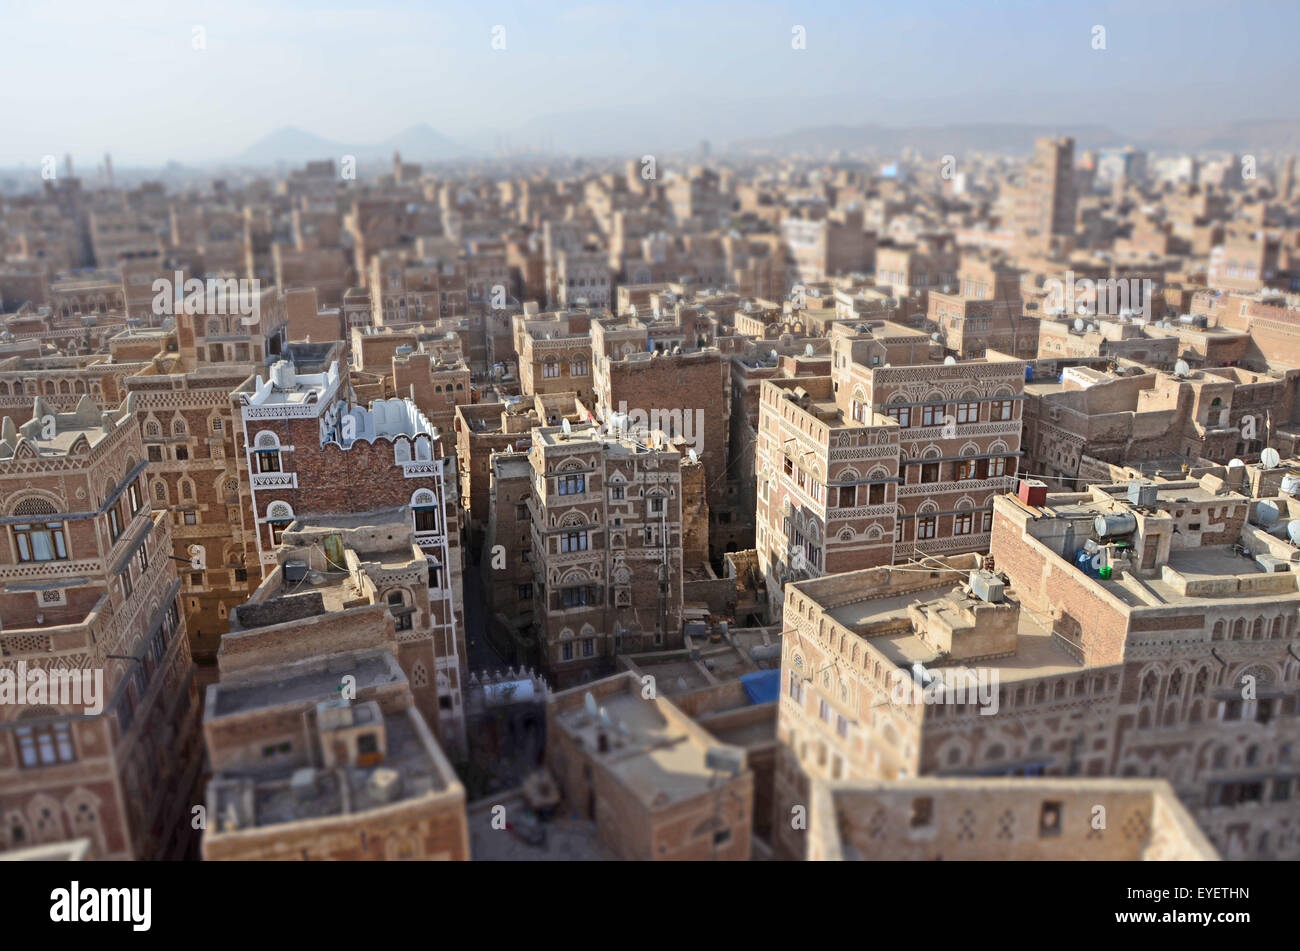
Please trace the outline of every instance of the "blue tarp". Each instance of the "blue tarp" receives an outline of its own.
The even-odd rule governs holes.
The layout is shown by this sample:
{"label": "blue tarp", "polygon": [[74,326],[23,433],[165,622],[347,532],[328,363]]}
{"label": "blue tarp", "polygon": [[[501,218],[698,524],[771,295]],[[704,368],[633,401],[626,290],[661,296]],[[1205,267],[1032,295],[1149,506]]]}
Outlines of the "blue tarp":
{"label": "blue tarp", "polygon": [[780,669],[771,669],[744,675],[739,679],[751,703],[758,704],[777,701],[780,691]]}

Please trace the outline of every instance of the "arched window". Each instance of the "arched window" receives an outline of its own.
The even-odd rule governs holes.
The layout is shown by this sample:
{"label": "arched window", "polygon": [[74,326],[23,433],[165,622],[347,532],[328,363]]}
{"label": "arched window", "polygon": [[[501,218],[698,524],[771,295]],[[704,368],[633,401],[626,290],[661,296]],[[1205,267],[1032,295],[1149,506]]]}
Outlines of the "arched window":
{"label": "arched window", "polygon": [[438,531],[438,513],[437,498],[431,490],[423,489],[415,491],[411,500],[416,533],[430,533]]}
{"label": "arched window", "polygon": [[13,509],[13,515],[32,519],[9,526],[19,562],[32,562],[68,559],[64,521],[49,517],[57,514],[53,503],[38,497],[29,497],[19,502]]}

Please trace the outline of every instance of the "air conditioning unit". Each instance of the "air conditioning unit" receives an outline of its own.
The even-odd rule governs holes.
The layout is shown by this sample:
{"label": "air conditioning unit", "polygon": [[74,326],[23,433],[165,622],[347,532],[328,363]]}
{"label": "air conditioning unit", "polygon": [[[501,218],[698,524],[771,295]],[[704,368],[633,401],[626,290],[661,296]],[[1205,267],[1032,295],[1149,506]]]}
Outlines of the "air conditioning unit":
{"label": "air conditioning unit", "polygon": [[1158,487],[1155,483],[1139,482],[1129,482],[1127,496],[1130,504],[1148,507],[1154,506],[1157,502],[1158,492]]}
{"label": "air conditioning unit", "polygon": [[997,603],[1002,601],[1005,595],[1004,584],[999,576],[990,571],[984,570],[970,572],[969,579],[969,584],[974,595],[981,600],[990,603]]}

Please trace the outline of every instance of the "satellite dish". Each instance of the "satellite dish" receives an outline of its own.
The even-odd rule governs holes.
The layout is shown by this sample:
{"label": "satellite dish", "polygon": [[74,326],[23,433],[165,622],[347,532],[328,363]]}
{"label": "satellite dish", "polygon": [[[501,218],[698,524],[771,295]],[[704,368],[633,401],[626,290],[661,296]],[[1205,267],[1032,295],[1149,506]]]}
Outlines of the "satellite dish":
{"label": "satellite dish", "polygon": [[951,366],[957,363],[955,357],[951,356],[947,356],[944,360],[944,365]]}
{"label": "satellite dish", "polygon": [[1080,332],[1084,331],[1086,325],[1084,321],[1080,318],[1076,317],[1073,322],[1073,326],[1075,330]]}
{"label": "satellite dish", "polygon": [[570,423],[567,418],[561,419],[561,425],[563,432],[565,436],[571,436],[571,427]]}
{"label": "satellite dish", "polygon": [[805,351],[805,355],[810,357],[814,355],[815,352],[814,347],[811,343],[806,345]]}
{"label": "satellite dish", "polygon": [[1287,530],[1288,536],[1294,544],[1300,545],[1300,519],[1293,519],[1288,522]]}
{"label": "satellite dish", "polygon": [[584,701],[584,705],[587,713],[594,717],[598,715],[598,706],[592,693],[589,691],[585,693]]}
{"label": "satellite dish", "polygon": [[779,353],[774,349],[769,351],[769,355],[772,360],[779,360]]}
{"label": "satellite dish", "polygon": [[1227,468],[1231,469],[1236,468],[1245,468],[1245,463],[1238,458],[1233,458],[1228,464]]}
{"label": "satellite dish", "polygon": [[1191,371],[1190,365],[1185,361],[1180,359],[1176,363],[1174,369],[1175,375],[1182,377],[1189,375]]}
{"label": "satellite dish", "polygon": [[1258,524],[1266,527],[1271,526],[1277,521],[1280,513],[1277,505],[1272,502],[1264,501],[1259,504],[1256,510],[1256,517]]}
{"label": "satellite dish", "polygon": [[599,716],[603,724],[607,726],[613,725],[607,710],[605,707],[599,707]]}
{"label": "satellite dish", "polygon": [[934,342],[941,342],[941,335],[937,332],[931,334],[931,340]]}
{"label": "satellite dish", "polygon": [[1273,468],[1278,466],[1281,460],[1280,453],[1275,449],[1271,447],[1263,449],[1260,458],[1261,463],[1267,468]]}
{"label": "satellite dish", "polygon": [[698,462],[698,453],[693,447],[688,450],[688,455],[691,462],[694,463]]}

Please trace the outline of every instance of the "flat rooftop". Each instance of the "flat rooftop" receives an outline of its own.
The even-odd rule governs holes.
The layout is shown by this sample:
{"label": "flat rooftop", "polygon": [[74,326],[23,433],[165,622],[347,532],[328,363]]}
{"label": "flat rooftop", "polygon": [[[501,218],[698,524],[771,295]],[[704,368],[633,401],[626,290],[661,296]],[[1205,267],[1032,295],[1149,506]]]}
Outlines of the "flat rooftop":
{"label": "flat rooftop", "polygon": [[[412,709],[383,716],[387,750],[381,766],[368,768],[348,767],[314,770],[314,782],[309,790],[295,790],[291,785],[292,776],[302,767],[288,766],[271,770],[259,769],[255,772],[224,770],[214,780],[215,804],[221,818],[233,807],[238,813],[247,802],[250,790],[254,814],[242,816],[243,822],[258,827],[364,812],[446,790],[448,784],[427,744],[412,722]],[[391,801],[377,798],[371,794],[368,781],[377,769],[393,770],[400,775],[400,790]]]}
{"label": "flat rooftop", "polygon": [[605,731],[611,736],[609,752],[597,754],[600,719],[592,717],[581,707],[558,714],[560,726],[568,733],[580,739],[584,748],[617,778],[648,809],[659,809],[704,794],[715,787],[714,773],[706,766],[706,747],[686,732],[673,727],[659,711],[656,703],[641,699],[639,693],[625,692],[604,699],[603,707],[615,729]]}
{"label": "flat rooftop", "polygon": [[[964,602],[960,584],[907,592],[887,597],[869,597],[837,605],[826,612],[830,617],[864,637],[895,666],[909,670],[915,663],[943,668],[978,667],[989,670],[997,670],[1002,681],[1009,682],[1080,671],[1084,667],[1061,646],[1049,627],[1023,607],[1019,610],[1015,654],[980,660],[973,664],[938,663],[938,651],[919,637],[911,627],[908,608],[915,603],[931,604],[938,608],[945,607],[943,601]],[[885,631],[876,635],[863,628],[885,625]],[[896,628],[891,630],[888,622],[896,622]],[[1007,593],[1014,600],[1014,588]]]}
{"label": "flat rooftop", "polygon": [[284,675],[250,682],[226,681],[208,687],[210,699],[206,718],[238,715],[258,710],[328,700],[337,697],[344,674],[354,677],[357,691],[395,682],[400,678],[400,670],[395,674],[391,655],[386,649],[361,653],[353,653],[324,658],[313,662],[304,669],[302,665],[279,668]]}

